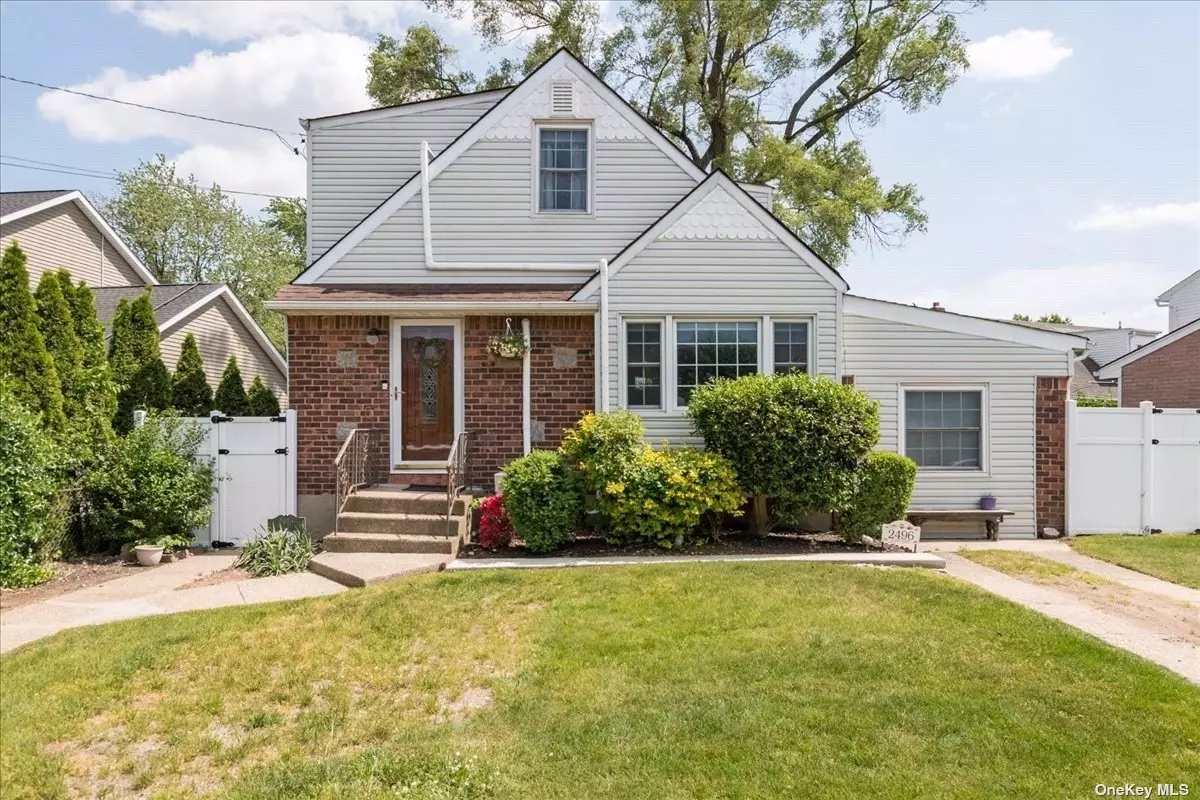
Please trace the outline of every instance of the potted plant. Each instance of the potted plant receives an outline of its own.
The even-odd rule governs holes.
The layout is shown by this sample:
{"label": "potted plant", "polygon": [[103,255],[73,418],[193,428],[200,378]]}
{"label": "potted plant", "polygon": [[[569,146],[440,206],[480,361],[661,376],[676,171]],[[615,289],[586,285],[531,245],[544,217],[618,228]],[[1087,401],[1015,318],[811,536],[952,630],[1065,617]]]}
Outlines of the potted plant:
{"label": "potted plant", "polygon": [[982,510],[995,510],[997,502],[996,497],[990,494],[986,494],[979,499],[979,508]]}
{"label": "potted plant", "polygon": [[505,332],[501,335],[491,337],[487,351],[494,356],[507,359],[523,358],[530,346],[521,332],[513,330],[511,318],[506,318]]}
{"label": "potted plant", "polygon": [[154,543],[136,545],[134,549],[138,563],[142,566],[151,566],[158,565],[162,560],[164,551],[164,547],[160,544]]}

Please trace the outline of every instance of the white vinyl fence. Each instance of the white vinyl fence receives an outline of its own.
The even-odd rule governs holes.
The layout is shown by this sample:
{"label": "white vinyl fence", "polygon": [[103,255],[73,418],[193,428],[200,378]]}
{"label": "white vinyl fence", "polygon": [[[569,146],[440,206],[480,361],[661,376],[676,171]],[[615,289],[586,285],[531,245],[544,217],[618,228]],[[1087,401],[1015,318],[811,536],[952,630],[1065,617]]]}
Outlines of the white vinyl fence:
{"label": "white vinyl fence", "polygon": [[1145,401],[1137,408],[1080,408],[1073,400],[1068,403],[1068,530],[1073,534],[1200,531],[1200,409],[1160,409]]}
{"label": "white vinyl fence", "polygon": [[214,462],[217,487],[213,502],[213,515],[207,528],[196,531],[196,542],[210,546],[214,542],[226,542],[240,545],[255,537],[269,518],[284,514],[296,514],[296,411],[288,410],[278,417],[226,417],[215,411],[211,416],[194,420],[207,431],[207,457]]}

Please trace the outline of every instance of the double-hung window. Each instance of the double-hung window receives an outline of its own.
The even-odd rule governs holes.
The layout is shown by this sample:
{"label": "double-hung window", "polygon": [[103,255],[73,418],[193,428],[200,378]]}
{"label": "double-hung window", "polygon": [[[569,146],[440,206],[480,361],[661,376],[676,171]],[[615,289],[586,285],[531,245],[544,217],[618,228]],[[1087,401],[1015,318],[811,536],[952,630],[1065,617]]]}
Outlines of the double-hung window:
{"label": "double-hung window", "polygon": [[734,378],[759,372],[758,322],[750,321],[679,321],[675,328],[676,348],[676,405],[685,407],[693,390],[716,378]]}
{"label": "double-hung window", "polygon": [[793,372],[809,373],[809,361],[810,327],[808,322],[775,322],[773,326],[774,346],[774,374],[785,374]]}
{"label": "double-hung window", "polygon": [[638,409],[656,409],[662,407],[662,324],[658,322],[628,322],[625,327],[626,343],[626,407]]}
{"label": "double-hung window", "polygon": [[983,469],[984,429],[984,394],[982,389],[949,390],[904,390],[905,454],[923,468],[979,471]]}
{"label": "double-hung window", "polygon": [[537,208],[539,212],[562,212],[589,213],[590,190],[589,185],[589,131],[586,127],[558,128],[547,127],[538,129],[538,189]]}

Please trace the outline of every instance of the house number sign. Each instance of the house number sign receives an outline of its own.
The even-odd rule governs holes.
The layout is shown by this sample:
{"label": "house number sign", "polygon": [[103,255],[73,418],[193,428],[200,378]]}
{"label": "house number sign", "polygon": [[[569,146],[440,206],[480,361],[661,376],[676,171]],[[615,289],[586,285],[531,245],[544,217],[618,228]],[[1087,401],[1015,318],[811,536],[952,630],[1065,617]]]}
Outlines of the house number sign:
{"label": "house number sign", "polygon": [[886,546],[891,545],[915,553],[920,539],[921,528],[906,521],[902,520],[886,524],[881,527],[881,541]]}

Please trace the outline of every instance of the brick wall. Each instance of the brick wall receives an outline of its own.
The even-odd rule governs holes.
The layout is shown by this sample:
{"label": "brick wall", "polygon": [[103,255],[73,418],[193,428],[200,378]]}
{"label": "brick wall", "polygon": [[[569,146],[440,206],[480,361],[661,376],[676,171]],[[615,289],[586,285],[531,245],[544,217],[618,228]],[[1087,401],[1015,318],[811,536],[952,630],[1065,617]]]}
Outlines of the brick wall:
{"label": "brick wall", "polygon": [[[380,381],[389,380],[389,318],[352,316],[293,316],[288,319],[289,342],[290,406],[298,410],[297,490],[300,496],[331,494],[334,490],[333,463],[340,445],[339,428],[371,428],[377,442],[378,468],[385,473],[390,459],[388,393],[380,388]],[[485,352],[491,336],[504,333],[505,317],[469,317],[464,320],[465,428],[473,434],[468,475],[469,484],[490,488],[495,471],[522,453],[522,361],[496,358]],[[534,446],[550,448],[558,446],[563,430],[594,406],[594,323],[590,316],[531,317],[531,414]],[[370,346],[365,339],[372,328],[379,330],[379,343]],[[514,328],[520,325],[520,317],[513,317]]]}
{"label": "brick wall", "polygon": [[1036,445],[1035,458],[1035,529],[1040,537],[1043,528],[1052,527],[1065,534],[1066,487],[1065,482],[1066,420],[1066,403],[1068,396],[1068,377],[1037,377],[1036,383],[1035,440]]}
{"label": "brick wall", "polygon": [[[389,319],[382,317],[354,316],[292,316],[288,318],[289,405],[298,411],[297,460],[297,494],[302,495],[332,494],[334,490],[333,464],[342,440],[338,433],[339,426],[369,428],[378,441],[376,469],[385,468],[388,456],[389,393],[380,387],[380,382],[389,379]],[[368,331],[378,330],[379,340],[374,346],[367,343]]]}
{"label": "brick wall", "polygon": [[1122,369],[1121,382],[1121,405],[1127,407],[1136,407],[1140,402],[1148,400],[1162,408],[1200,408],[1200,331],[1196,331],[1130,363]]}
{"label": "brick wall", "polygon": [[[505,329],[505,317],[468,317],[465,321],[464,349],[465,363],[465,427],[472,435],[468,483],[490,488],[494,474],[506,463],[522,454],[522,366],[519,360],[499,359],[486,352],[491,336],[502,334]],[[595,399],[594,322],[591,316],[530,317],[531,361],[531,414],[534,448],[554,448],[560,443],[563,430],[578,421],[580,416],[593,408]],[[520,317],[511,319],[514,329],[519,329]]]}

